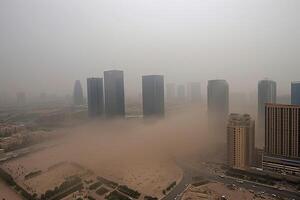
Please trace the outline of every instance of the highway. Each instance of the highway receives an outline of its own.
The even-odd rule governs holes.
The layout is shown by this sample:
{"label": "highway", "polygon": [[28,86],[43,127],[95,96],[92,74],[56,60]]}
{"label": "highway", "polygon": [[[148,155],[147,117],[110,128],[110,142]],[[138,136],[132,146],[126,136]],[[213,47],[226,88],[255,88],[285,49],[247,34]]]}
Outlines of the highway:
{"label": "highway", "polygon": [[259,183],[242,180],[231,177],[225,176],[220,177],[216,174],[212,174],[208,169],[202,168],[191,167],[185,163],[178,163],[181,168],[182,168],[183,172],[183,177],[180,183],[176,185],[174,189],[161,200],[175,200],[173,199],[181,200],[181,195],[189,184],[193,183],[193,177],[201,177],[204,179],[214,182],[218,182],[223,183],[227,185],[229,184],[233,184],[240,188],[243,188],[254,191],[255,193],[259,193],[263,192],[263,193],[271,195],[275,195],[278,199],[282,198],[292,200],[300,200],[300,193],[296,192],[292,192],[278,189],[271,186],[265,185]]}

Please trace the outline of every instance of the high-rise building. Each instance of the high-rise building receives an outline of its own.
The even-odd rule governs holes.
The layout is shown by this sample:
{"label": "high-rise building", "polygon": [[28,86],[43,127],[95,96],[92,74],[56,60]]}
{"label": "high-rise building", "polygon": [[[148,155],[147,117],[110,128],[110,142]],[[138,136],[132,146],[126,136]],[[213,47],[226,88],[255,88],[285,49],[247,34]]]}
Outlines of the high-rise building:
{"label": "high-rise building", "polygon": [[226,137],[226,125],[229,109],[229,86],[226,80],[210,80],[208,81],[207,92],[207,99],[208,113],[209,127],[210,133],[221,141],[224,141]]}
{"label": "high-rise building", "polygon": [[265,113],[265,152],[263,158],[263,169],[265,170],[274,172],[282,174],[287,174],[296,176],[300,176],[300,105],[293,105],[271,104],[266,104]]}
{"label": "high-rise building", "polygon": [[173,102],[175,99],[175,84],[173,83],[168,83],[166,86],[167,94],[166,96],[167,102]]}
{"label": "high-rise building", "polygon": [[177,90],[177,98],[180,102],[184,102],[186,97],[185,86],[186,85],[178,85]]}
{"label": "high-rise building", "polygon": [[292,82],[291,85],[291,104],[296,105],[300,105],[300,81],[294,81],[296,82]]}
{"label": "high-rise building", "polygon": [[16,94],[17,98],[17,104],[20,106],[24,106],[26,103],[26,94],[23,92],[19,92]]}
{"label": "high-rise building", "polygon": [[73,96],[73,101],[74,105],[83,105],[84,103],[83,91],[82,89],[81,82],[78,80],[76,80],[74,85]]}
{"label": "high-rise building", "polygon": [[255,146],[255,125],[254,120],[251,119],[250,115],[246,114],[242,115],[238,114],[231,114],[229,117],[227,127],[227,149],[228,163],[231,168],[234,168],[244,170],[252,166],[253,162]]}
{"label": "high-rise building", "polygon": [[88,112],[90,117],[94,117],[103,115],[104,111],[104,105],[103,86],[103,79],[101,78],[88,78],[87,81],[87,87],[88,105]]}
{"label": "high-rise building", "polygon": [[200,103],[201,101],[201,84],[198,82],[193,82],[189,84],[189,96],[191,103]]}
{"label": "high-rise building", "polygon": [[123,71],[117,70],[112,70],[108,71],[104,71],[104,77],[105,97],[105,112],[107,117],[120,117],[125,116],[125,107],[124,86],[124,78]]}
{"label": "high-rise building", "polygon": [[142,77],[142,84],[143,104],[143,110],[144,116],[163,116],[164,114],[164,77],[161,75],[148,75]]}
{"label": "high-rise building", "polygon": [[259,81],[258,86],[258,106],[257,123],[258,127],[257,128],[257,141],[259,146],[262,146],[264,142],[264,132],[265,112],[265,104],[268,103],[276,103],[277,94],[276,93],[276,82],[272,80],[268,80],[267,79]]}

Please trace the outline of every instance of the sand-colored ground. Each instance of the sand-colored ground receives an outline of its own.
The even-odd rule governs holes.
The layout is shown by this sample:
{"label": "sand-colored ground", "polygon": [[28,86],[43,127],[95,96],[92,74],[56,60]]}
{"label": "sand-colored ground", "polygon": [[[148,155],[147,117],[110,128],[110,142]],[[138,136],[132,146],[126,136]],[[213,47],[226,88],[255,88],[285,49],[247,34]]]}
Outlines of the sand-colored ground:
{"label": "sand-colored ground", "polygon": [[24,181],[24,185],[28,188],[33,189],[32,192],[40,195],[45,193],[48,189],[52,189],[64,182],[66,178],[71,177],[69,176],[79,175],[84,173],[84,170],[83,170],[76,166],[69,163],[64,163],[57,166],[46,171],[39,175]]}
{"label": "sand-colored ground", "polygon": [[[146,138],[139,135],[138,126],[133,127],[120,123],[121,131],[119,128],[113,129],[109,128],[106,133],[98,126],[91,128],[88,126],[80,128],[75,131],[73,129],[63,130],[66,132],[75,132],[59,141],[60,145],[42,150],[8,162],[1,166],[5,169],[18,181],[22,181],[36,192],[42,193],[59,185],[66,176],[72,175],[72,170],[65,169],[52,171],[44,173],[51,166],[63,161],[78,163],[87,169],[93,171],[96,176],[102,176],[121,184],[125,184],[132,188],[137,190],[144,194],[158,197],[162,196],[162,190],[174,181],[179,181],[182,176],[182,172],[180,168],[176,166],[172,157],[168,154],[162,153],[163,149],[157,144],[148,144],[152,138]],[[42,170],[43,174],[28,180],[24,181],[24,176],[29,173],[38,170]]]}
{"label": "sand-colored ground", "polygon": [[[162,190],[166,188],[174,181],[179,181],[182,176],[182,171],[175,163],[175,157],[185,157],[195,153],[204,152],[207,156],[211,148],[210,137],[206,130],[206,121],[203,119],[204,111],[194,109],[190,112],[182,113],[175,113],[174,116],[156,121],[136,119],[124,120],[102,120],[90,122],[75,128],[67,128],[55,132],[66,136],[60,138],[57,146],[45,149],[5,163],[4,167],[17,178],[21,180],[24,175],[30,172],[38,170],[46,171],[48,167],[63,161],[78,163],[85,168],[94,172],[96,176],[101,176],[121,184],[125,184],[132,188],[137,190],[143,194],[159,197],[162,197]],[[22,172],[20,176],[20,167]]]}
{"label": "sand-colored ground", "polygon": [[257,197],[254,198],[254,194],[252,193],[248,190],[240,188],[241,189],[232,190],[227,187],[222,183],[209,183],[204,185],[196,187],[190,186],[190,187],[183,195],[182,200],[219,200],[223,195],[229,200],[239,200],[237,199],[246,200],[254,200],[252,199],[260,200],[264,200],[262,199],[269,200],[273,200],[275,199],[268,196],[264,196],[263,198]]}
{"label": "sand-colored ground", "polygon": [[22,198],[12,189],[7,185],[0,179],[0,199],[3,200],[3,199],[10,200],[22,200]]}

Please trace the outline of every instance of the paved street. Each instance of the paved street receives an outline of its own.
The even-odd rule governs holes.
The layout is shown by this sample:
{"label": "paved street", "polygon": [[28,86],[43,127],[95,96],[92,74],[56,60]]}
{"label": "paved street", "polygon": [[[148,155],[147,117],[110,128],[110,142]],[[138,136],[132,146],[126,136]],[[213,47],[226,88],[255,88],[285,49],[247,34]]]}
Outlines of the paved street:
{"label": "paved street", "polygon": [[203,179],[206,179],[210,181],[214,181],[226,184],[233,184],[237,186],[237,187],[244,188],[249,190],[253,190],[255,192],[263,192],[270,195],[276,195],[276,197],[279,197],[288,199],[292,200],[293,199],[297,200],[300,199],[300,194],[296,192],[292,192],[280,190],[275,188],[257,183],[252,182],[243,180],[242,181],[238,179],[231,177],[224,176],[223,178],[220,177],[216,174],[212,174],[208,169],[202,168],[198,168],[190,166],[184,163],[179,163],[179,164],[182,169],[184,173],[182,181],[165,197],[164,196],[163,200],[174,200],[175,198],[180,199],[179,194],[181,194],[187,187],[187,185],[193,182],[193,177],[203,177]]}

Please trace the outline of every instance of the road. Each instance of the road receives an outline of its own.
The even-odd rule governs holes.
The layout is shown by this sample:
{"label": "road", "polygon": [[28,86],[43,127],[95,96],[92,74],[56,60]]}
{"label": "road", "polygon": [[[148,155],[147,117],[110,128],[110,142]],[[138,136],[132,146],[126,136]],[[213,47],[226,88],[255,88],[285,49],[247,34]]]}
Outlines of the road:
{"label": "road", "polygon": [[22,200],[22,198],[9,186],[2,180],[0,178],[0,199],[3,200],[1,199],[12,200]]}
{"label": "road", "polygon": [[5,153],[1,155],[0,156],[0,165],[2,161],[3,162],[10,160],[11,159],[12,159],[23,156],[23,155],[31,153],[42,150],[43,149],[52,147],[58,144],[54,141],[46,141],[48,142],[44,142],[36,144],[26,147],[22,148],[9,152]]}
{"label": "road", "polygon": [[274,188],[274,187],[261,184],[253,182],[243,180],[241,181],[238,179],[231,177],[225,176],[222,178],[215,174],[212,174],[208,169],[202,168],[191,167],[185,163],[178,163],[181,168],[182,168],[183,172],[183,177],[181,181],[170,193],[165,196],[162,200],[173,200],[176,198],[181,200],[181,196],[179,196],[187,187],[187,185],[193,183],[193,177],[204,177],[202,178],[210,181],[214,181],[226,184],[234,184],[238,187],[243,188],[250,190],[252,190],[257,193],[262,192],[271,195],[273,194],[279,197],[292,200],[300,200],[300,193],[281,190]]}

